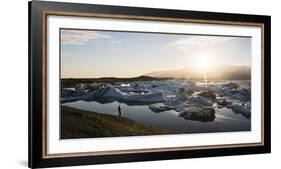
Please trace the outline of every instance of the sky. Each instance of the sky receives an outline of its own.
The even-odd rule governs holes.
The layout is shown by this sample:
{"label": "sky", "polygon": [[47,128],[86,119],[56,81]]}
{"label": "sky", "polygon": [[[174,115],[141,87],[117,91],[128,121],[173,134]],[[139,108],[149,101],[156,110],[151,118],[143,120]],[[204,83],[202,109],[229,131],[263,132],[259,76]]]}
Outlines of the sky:
{"label": "sky", "polygon": [[198,35],[176,34],[155,33],[133,32],[107,31],[91,30],[60,29],[61,60],[61,78],[87,78],[110,77],[135,77],[152,72],[166,70],[173,70],[185,68],[194,68],[194,65],[208,65],[210,68],[219,65],[250,66],[251,60],[251,37],[236,37],[214,36]]}

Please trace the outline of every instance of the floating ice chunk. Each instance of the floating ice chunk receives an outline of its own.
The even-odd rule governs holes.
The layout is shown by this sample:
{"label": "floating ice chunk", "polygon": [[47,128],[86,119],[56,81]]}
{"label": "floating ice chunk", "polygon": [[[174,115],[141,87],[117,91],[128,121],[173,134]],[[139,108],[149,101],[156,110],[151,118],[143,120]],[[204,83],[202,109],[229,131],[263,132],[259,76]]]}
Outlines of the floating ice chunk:
{"label": "floating ice chunk", "polygon": [[192,105],[201,106],[212,106],[212,103],[208,100],[205,98],[204,97],[195,95],[196,96],[192,96],[187,99],[187,103]]}
{"label": "floating ice chunk", "polygon": [[145,93],[143,92],[139,94],[133,93],[135,94],[129,93],[125,93],[114,87],[110,85],[100,86],[94,90],[87,92],[83,92],[83,89],[88,88],[81,84],[77,86],[77,89],[80,90],[80,95],[79,95],[75,97],[70,97],[62,98],[61,100],[62,102],[80,100],[95,100],[100,101],[98,100],[105,101],[107,100],[111,102],[115,100],[116,100],[124,102],[137,102],[152,103],[165,102],[166,100],[164,96],[161,92],[155,92]]}
{"label": "floating ice chunk", "polygon": [[194,95],[198,95],[208,99],[210,99],[214,101],[216,99],[216,95],[211,91],[202,91],[194,93]]}
{"label": "floating ice chunk", "polygon": [[77,92],[78,93],[83,94],[81,93],[85,93],[91,89],[91,86],[88,84],[79,83],[75,85],[75,89]]}
{"label": "floating ice chunk", "polygon": [[190,97],[188,95],[180,94],[178,95],[176,95],[168,104],[172,106],[176,106],[181,104],[185,102]]}
{"label": "floating ice chunk", "polygon": [[191,96],[189,96],[191,95],[185,92],[183,92],[176,95],[176,96],[169,104],[173,106],[176,106],[184,103],[188,103],[189,105],[204,106],[212,106],[212,105],[211,101],[199,95],[195,94]]}
{"label": "floating ice chunk", "polygon": [[130,87],[130,84],[128,83],[129,84],[123,83],[119,85],[122,87]]}
{"label": "floating ice chunk", "polygon": [[232,83],[228,83],[221,86],[225,89],[238,89],[239,87],[239,85],[235,83],[231,82]]}
{"label": "floating ice chunk", "polygon": [[92,98],[92,96],[90,95],[76,95],[78,96],[65,97],[61,97],[60,100],[61,103],[71,102],[79,100],[91,100]]}
{"label": "floating ice chunk", "polygon": [[251,97],[251,95],[250,90],[244,89],[240,89],[242,90],[233,90],[232,93],[234,93],[233,98],[237,99],[238,100],[246,102],[250,101]]}
{"label": "floating ice chunk", "polygon": [[231,101],[221,97],[216,99],[216,103],[220,106],[225,106],[231,104]]}
{"label": "floating ice chunk", "polygon": [[250,118],[251,114],[251,106],[250,102],[248,102],[244,104],[242,104],[238,102],[235,102],[231,104],[226,106],[228,108],[232,109],[233,112],[239,114],[240,114],[247,118]]}
{"label": "floating ice chunk", "polygon": [[198,121],[205,122],[213,121],[215,118],[215,112],[214,108],[208,107],[186,107],[185,110],[180,113],[180,116],[184,118],[185,119],[194,120]]}
{"label": "floating ice chunk", "polygon": [[75,96],[76,92],[77,91],[73,88],[63,88],[61,91],[61,97],[71,97]]}
{"label": "floating ice chunk", "polygon": [[113,87],[109,85],[106,86],[92,93],[92,95],[96,97],[97,98],[102,98],[100,99],[107,98],[111,98],[124,102],[142,102],[151,103],[164,102],[165,100],[165,98],[161,92],[155,93],[149,93],[133,94],[125,93],[116,88]]}
{"label": "floating ice chunk", "polygon": [[179,94],[191,95],[195,92],[191,89],[189,89],[187,90],[186,88],[180,87],[182,88],[178,88],[180,89],[176,92]]}
{"label": "floating ice chunk", "polygon": [[170,107],[162,103],[156,103],[154,104],[149,105],[149,109],[150,109],[155,112],[157,113],[160,112],[172,109]]}
{"label": "floating ice chunk", "polygon": [[244,102],[249,102],[251,99],[251,93],[250,89],[234,89],[230,90],[222,92],[222,94],[220,94],[230,99]]}
{"label": "floating ice chunk", "polygon": [[164,96],[160,91],[159,93],[155,93],[139,94],[125,95],[122,99],[125,103],[126,101],[129,102],[140,102],[151,103],[164,102],[166,101]]}
{"label": "floating ice chunk", "polygon": [[118,89],[111,86],[107,86],[101,90],[101,91],[97,94],[101,96],[98,97],[110,97],[118,99],[122,99],[123,98],[125,94],[123,93]]}

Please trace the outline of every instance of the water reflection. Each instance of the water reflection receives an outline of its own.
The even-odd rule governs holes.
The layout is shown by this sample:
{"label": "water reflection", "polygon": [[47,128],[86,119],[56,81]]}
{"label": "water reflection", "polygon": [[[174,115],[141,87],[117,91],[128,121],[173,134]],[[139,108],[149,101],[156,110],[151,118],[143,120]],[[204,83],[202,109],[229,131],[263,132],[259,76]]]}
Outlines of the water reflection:
{"label": "water reflection", "polygon": [[[118,116],[126,117],[136,121],[142,124],[147,127],[159,128],[173,131],[179,133],[195,133],[216,132],[239,131],[247,131],[251,130],[251,120],[244,117],[240,114],[233,113],[231,110],[226,108],[216,109],[216,113],[214,119],[208,122],[202,122],[183,118],[179,116],[179,113],[173,110],[167,110],[160,112],[156,113],[149,109],[148,105],[128,105],[124,103],[120,103],[116,101],[109,103],[101,103],[94,101],[76,101],[62,104],[64,105],[84,110],[113,115]],[[120,107],[120,113],[119,110],[119,105]]]}

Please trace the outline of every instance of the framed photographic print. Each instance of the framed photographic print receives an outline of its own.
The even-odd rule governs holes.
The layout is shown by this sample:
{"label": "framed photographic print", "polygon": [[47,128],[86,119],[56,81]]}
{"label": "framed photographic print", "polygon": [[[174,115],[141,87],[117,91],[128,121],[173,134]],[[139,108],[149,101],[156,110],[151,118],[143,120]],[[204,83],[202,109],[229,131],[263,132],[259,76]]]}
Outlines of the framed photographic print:
{"label": "framed photographic print", "polygon": [[125,162],[219,156],[262,153],[270,153],[270,16],[236,14],[128,7],[70,3],[31,1],[29,5],[29,167],[33,168]]}

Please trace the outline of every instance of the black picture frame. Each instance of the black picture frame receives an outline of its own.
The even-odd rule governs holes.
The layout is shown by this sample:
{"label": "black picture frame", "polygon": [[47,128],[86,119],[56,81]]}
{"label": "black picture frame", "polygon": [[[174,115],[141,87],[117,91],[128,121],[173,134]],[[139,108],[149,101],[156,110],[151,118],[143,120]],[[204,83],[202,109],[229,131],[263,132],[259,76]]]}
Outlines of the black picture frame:
{"label": "black picture frame", "polygon": [[[127,162],[177,159],[234,155],[266,153],[270,153],[271,149],[271,110],[270,106],[271,102],[271,20],[270,16],[222,13],[176,10],[130,7],[113,6],[86,4],[36,1],[32,1],[28,3],[29,28],[28,31],[29,37],[28,41],[29,47],[29,113],[28,117],[29,121],[29,154],[29,168],[35,168],[84,165]],[[44,54],[44,50],[45,41],[44,32],[46,28],[44,22],[49,11],[69,16],[79,14],[92,13],[106,15],[126,16],[134,18],[151,20],[151,18],[159,18],[165,20],[168,18],[175,21],[190,20],[194,20],[199,22],[202,20],[217,23],[223,22],[228,23],[233,22],[242,23],[257,23],[263,25],[263,31],[264,35],[263,48],[264,57],[263,62],[264,67],[263,76],[263,86],[264,94],[262,99],[264,108],[263,129],[264,140],[263,145],[251,146],[233,147],[189,149],[181,149],[165,151],[149,151],[132,153],[91,155],[78,154],[73,156],[55,156],[51,157],[45,156],[44,144],[46,144],[44,126],[45,119],[43,110],[46,103],[43,99],[47,96],[45,92],[46,64]]]}

